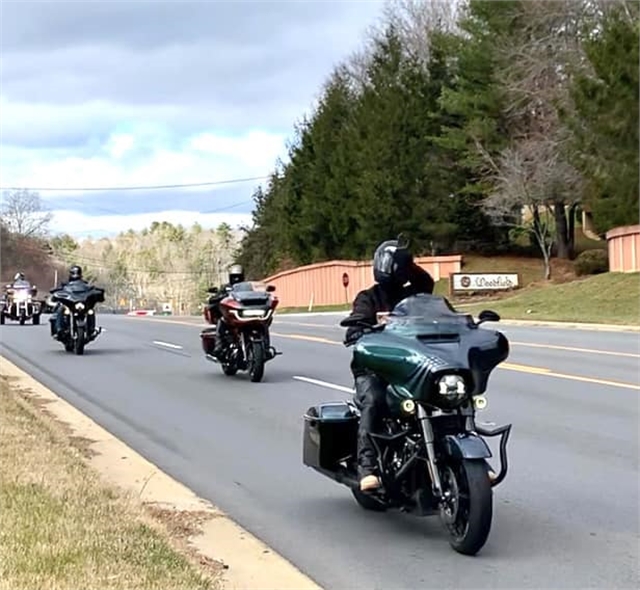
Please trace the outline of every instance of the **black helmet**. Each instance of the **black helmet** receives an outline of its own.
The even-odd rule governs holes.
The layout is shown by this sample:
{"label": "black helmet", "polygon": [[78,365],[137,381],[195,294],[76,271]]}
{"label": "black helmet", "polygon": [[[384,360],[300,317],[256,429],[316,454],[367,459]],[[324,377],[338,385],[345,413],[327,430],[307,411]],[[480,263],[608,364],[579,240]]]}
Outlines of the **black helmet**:
{"label": "black helmet", "polygon": [[374,255],[373,264],[374,279],[378,283],[385,286],[399,287],[404,285],[409,279],[409,271],[410,267],[413,262],[413,257],[406,246],[401,245],[398,240],[389,240],[381,243],[377,248]]}
{"label": "black helmet", "polygon": [[238,264],[233,264],[229,269],[229,284],[233,285],[237,283],[244,282],[245,278],[244,272],[242,266]]}
{"label": "black helmet", "polygon": [[82,268],[78,265],[74,265],[70,268],[69,273],[69,280],[71,281],[78,280],[82,279]]}

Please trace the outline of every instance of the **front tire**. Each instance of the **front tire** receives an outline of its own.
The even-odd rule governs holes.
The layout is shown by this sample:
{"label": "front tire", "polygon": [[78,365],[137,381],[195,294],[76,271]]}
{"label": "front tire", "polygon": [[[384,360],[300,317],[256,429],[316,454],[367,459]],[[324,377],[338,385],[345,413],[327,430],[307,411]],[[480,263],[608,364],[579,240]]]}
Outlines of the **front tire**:
{"label": "front tire", "polygon": [[40,323],[40,315],[38,314],[32,316],[32,321],[33,325],[39,325]]}
{"label": "front tire", "polygon": [[477,554],[487,541],[491,529],[492,519],[492,489],[484,461],[472,460],[463,460],[446,464],[442,470],[441,477],[444,490],[449,497],[449,501],[441,506],[440,511],[441,520],[449,532],[449,541],[452,548],[459,553],[470,556]]}
{"label": "front tire", "polygon": [[85,331],[83,327],[78,327],[76,333],[76,338],[74,342],[74,351],[76,355],[84,355],[85,339]]}
{"label": "front tire", "polygon": [[251,382],[260,382],[264,376],[265,364],[265,351],[262,342],[253,342],[251,345],[251,350],[249,362],[249,373]]}

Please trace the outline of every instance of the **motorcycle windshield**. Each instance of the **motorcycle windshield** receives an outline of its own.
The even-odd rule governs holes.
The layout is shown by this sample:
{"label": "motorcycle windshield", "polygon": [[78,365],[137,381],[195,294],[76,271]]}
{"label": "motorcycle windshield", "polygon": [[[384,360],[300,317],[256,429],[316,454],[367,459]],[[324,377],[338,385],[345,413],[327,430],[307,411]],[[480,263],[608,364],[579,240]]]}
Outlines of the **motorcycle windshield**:
{"label": "motorcycle windshield", "polygon": [[241,283],[237,283],[232,286],[232,291],[235,292],[249,292],[254,291],[253,283],[249,282],[239,282]]}
{"label": "motorcycle windshield", "polygon": [[356,363],[377,372],[391,384],[409,386],[418,374],[423,378],[434,371],[453,370],[470,370],[473,375],[476,393],[482,393],[486,388],[489,375],[496,366],[507,358],[509,350],[508,340],[501,333],[476,327],[470,314],[457,313],[443,297],[419,294],[401,301],[387,317],[385,329],[381,332],[363,337],[355,351]]}
{"label": "motorcycle windshield", "polygon": [[408,335],[434,335],[449,333],[458,335],[473,327],[472,315],[456,312],[445,298],[426,294],[419,294],[405,299],[398,303],[386,319],[388,331],[400,331]]}
{"label": "motorcycle windshield", "polygon": [[104,289],[98,288],[94,286],[85,284],[81,281],[67,283],[61,290],[53,293],[53,299],[72,302],[85,302],[93,304],[97,302],[104,301]]}

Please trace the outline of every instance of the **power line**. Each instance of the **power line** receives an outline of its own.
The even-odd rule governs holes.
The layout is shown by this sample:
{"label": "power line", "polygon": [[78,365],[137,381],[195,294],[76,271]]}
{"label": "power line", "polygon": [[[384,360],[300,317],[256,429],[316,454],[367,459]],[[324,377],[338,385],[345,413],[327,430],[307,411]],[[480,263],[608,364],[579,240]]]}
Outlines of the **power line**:
{"label": "power line", "polygon": [[[182,188],[190,188],[231,184],[235,184],[268,179],[270,176],[260,176],[256,177],[239,178],[207,182],[165,185],[133,186],[107,187],[29,187],[29,190],[36,191],[79,191],[83,192],[94,191],[122,191],[145,190],[160,190]],[[0,190],[20,190],[25,187],[17,187],[0,187]]]}
{"label": "power line", "polygon": [[[91,210],[108,213],[120,216],[147,215],[159,215],[165,211],[144,211],[136,213],[125,213],[120,210],[111,209],[97,206],[91,206]],[[187,212],[200,214],[206,214],[223,212],[246,204],[253,203],[253,199],[249,199],[247,200],[241,201],[225,206],[207,210],[200,210],[196,211],[190,210],[186,210]],[[75,198],[70,198],[67,200],[80,204],[87,204],[82,198]],[[83,211],[71,210],[75,213],[76,212],[90,216],[92,216],[92,212],[86,213],[81,212]]]}

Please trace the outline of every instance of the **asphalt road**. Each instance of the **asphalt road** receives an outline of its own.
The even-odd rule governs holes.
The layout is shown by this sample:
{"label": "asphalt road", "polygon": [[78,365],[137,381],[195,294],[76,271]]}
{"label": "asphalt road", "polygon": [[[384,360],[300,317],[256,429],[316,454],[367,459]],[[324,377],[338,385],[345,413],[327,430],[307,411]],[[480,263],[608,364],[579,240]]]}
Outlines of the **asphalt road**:
{"label": "asphalt road", "polygon": [[274,326],[274,342],[284,354],[268,364],[264,383],[252,384],[245,375],[226,378],[218,366],[203,359],[198,336],[199,320],[170,320],[100,316],[106,331],[80,358],[68,354],[48,336],[48,325],[23,327],[10,323],[0,328],[1,352],[149,459],[210,500],[328,589],[510,588],[638,588],[639,470],[638,459],[640,334],[551,329],[502,327],[512,342],[512,354],[504,368],[494,371],[488,395],[489,404],[478,420],[514,424],[510,444],[510,474],[495,491],[494,523],[490,539],[480,555],[470,559],[452,552],[437,518],[420,519],[398,513],[374,514],[358,508],[347,489],[316,474],[302,464],[302,413],[315,402],[346,398],[347,393],[295,379],[301,377],[350,388],[349,351],[339,344],[342,334],[335,316],[295,317],[281,316]]}

